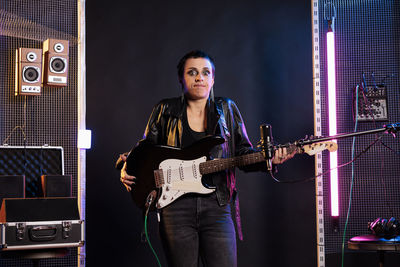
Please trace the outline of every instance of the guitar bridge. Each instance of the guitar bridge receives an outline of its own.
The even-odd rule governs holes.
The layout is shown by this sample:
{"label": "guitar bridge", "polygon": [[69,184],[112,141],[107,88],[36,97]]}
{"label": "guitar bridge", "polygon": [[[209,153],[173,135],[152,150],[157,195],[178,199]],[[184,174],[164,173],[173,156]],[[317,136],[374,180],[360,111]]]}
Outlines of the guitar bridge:
{"label": "guitar bridge", "polygon": [[159,170],[154,170],[154,176],[156,188],[161,188],[162,186],[165,182],[164,183],[164,178],[162,169],[157,169]]}

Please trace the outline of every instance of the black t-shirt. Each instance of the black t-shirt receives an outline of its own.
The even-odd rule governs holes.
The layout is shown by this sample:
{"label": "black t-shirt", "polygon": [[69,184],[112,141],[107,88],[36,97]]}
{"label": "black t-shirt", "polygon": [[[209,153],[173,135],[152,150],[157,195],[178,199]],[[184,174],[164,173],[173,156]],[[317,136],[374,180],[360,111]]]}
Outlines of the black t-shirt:
{"label": "black t-shirt", "polygon": [[205,137],[206,136],[206,132],[199,132],[193,131],[190,127],[188,122],[186,109],[184,109],[182,124],[183,129],[182,140],[182,147],[187,147],[191,145],[197,141]]}
{"label": "black t-shirt", "polygon": [[[188,122],[186,109],[184,109],[184,111],[182,121],[182,126],[183,130],[182,137],[182,147],[185,148],[191,145],[197,141],[203,138],[207,135],[206,131],[202,132],[197,132],[191,129]],[[203,183],[208,186],[213,187],[214,185],[214,179],[218,178],[223,179],[224,177],[224,172],[217,172],[219,173],[215,173],[204,175],[202,179]]]}

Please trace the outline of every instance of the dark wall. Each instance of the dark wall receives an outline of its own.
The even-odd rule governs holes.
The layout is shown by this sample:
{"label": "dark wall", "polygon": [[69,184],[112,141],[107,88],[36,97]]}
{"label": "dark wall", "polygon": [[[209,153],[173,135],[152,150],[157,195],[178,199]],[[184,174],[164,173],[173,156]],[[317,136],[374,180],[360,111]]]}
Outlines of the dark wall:
{"label": "dark wall", "polygon": [[[93,145],[87,156],[87,266],[157,266],[148,246],[139,241],[142,228],[141,211],[135,206],[119,181],[119,174],[113,167],[119,153],[130,150],[143,133],[146,122],[153,106],[162,98],[180,95],[176,72],[176,65],[180,57],[188,51],[199,48],[208,52],[215,58],[216,68],[215,95],[231,97],[238,105],[246,122],[247,131],[254,144],[259,140],[259,124],[272,123],[274,137],[277,144],[296,140],[313,133],[311,14],[311,1],[250,1],[203,1],[199,2],[151,1],[121,2],[87,1],[87,127],[93,131]],[[238,180],[244,235],[244,241],[238,243],[238,266],[316,266],[315,203],[314,183],[290,184],[280,184],[264,173],[245,174],[238,171]],[[300,155],[281,166],[277,177],[283,179],[299,179],[313,176],[313,157]],[[163,263],[165,262],[159,240],[156,219],[152,217],[150,223],[151,240]]]}

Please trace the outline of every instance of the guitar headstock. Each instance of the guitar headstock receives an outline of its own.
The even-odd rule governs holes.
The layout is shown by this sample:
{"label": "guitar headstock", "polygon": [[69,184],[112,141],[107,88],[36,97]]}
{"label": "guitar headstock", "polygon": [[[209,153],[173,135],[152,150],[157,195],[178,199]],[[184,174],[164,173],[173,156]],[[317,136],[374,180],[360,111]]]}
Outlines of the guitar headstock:
{"label": "guitar headstock", "polygon": [[[337,151],[338,147],[337,143],[333,141],[322,141],[318,142],[316,139],[319,137],[310,136],[306,136],[305,138],[300,140],[293,143],[288,143],[284,145],[280,145],[274,146],[276,148],[274,149],[286,147],[287,149],[287,153],[290,154],[294,151],[299,154],[304,153],[306,153],[311,156],[316,154],[325,150],[332,152]],[[315,140],[315,143],[311,143],[308,141],[313,141],[311,140]],[[307,142],[311,144],[303,144]]]}
{"label": "guitar headstock", "polygon": [[329,152],[333,152],[337,150],[338,148],[338,146],[336,142],[330,141],[326,141],[322,142],[319,142],[307,145],[304,145],[302,146],[303,152],[308,154],[309,155],[314,155],[325,150],[328,150]]}

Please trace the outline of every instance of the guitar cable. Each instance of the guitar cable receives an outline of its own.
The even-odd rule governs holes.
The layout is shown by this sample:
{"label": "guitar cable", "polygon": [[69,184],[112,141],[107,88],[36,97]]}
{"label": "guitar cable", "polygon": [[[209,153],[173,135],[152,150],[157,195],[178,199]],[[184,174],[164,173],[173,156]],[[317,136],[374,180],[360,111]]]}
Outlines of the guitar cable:
{"label": "guitar cable", "polygon": [[152,245],[148,234],[147,224],[148,214],[151,206],[156,198],[157,192],[154,190],[150,192],[150,193],[147,197],[145,205],[146,210],[144,216],[144,233],[148,244],[156,260],[159,267],[161,267],[161,264],[159,258]]}

